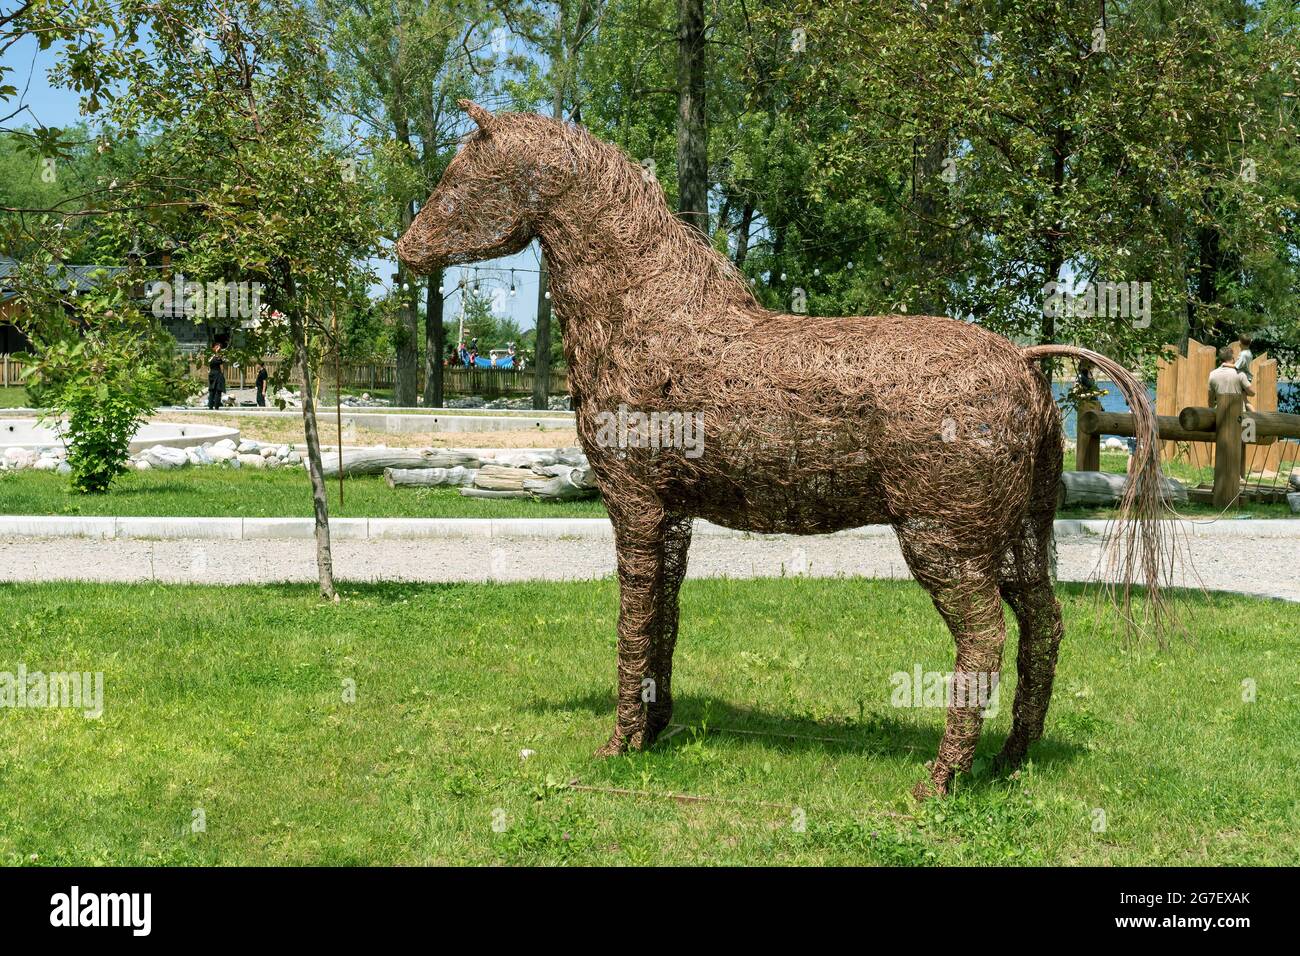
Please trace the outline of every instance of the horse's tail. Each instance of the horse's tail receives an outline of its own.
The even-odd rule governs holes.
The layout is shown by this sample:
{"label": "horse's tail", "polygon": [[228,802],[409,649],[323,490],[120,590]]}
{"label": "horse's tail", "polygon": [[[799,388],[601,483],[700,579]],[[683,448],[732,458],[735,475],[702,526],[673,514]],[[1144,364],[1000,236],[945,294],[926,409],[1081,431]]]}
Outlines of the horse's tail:
{"label": "horse's tail", "polygon": [[1132,412],[1136,439],[1136,448],[1116,519],[1109,523],[1106,534],[1108,554],[1106,573],[1112,591],[1117,582],[1120,586],[1117,602],[1129,626],[1134,624],[1131,601],[1133,584],[1138,581],[1147,588],[1147,610],[1145,616],[1160,640],[1170,616],[1164,589],[1172,576],[1175,542],[1170,524],[1162,519],[1168,510],[1165,485],[1161,467],[1157,417],[1143,383],[1120,364],[1098,353],[1076,346],[1049,344],[1026,348],[1021,353],[1030,361],[1052,356],[1062,356],[1089,361],[1116,385]]}

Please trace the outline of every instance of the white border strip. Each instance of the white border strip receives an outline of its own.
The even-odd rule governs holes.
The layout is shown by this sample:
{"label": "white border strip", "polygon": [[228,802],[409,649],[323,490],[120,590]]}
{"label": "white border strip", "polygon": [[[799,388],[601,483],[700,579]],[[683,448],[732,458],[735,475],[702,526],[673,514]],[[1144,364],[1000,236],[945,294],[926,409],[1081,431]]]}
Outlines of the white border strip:
{"label": "white border strip", "polygon": [[[303,517],[101,517],[0,515],[0,537],[75,537],[100,539],[285,540],[309,538],[314,535],[314,519]],[[330,520],[331,534],[341,540],[436,539],[456,537],[516,538],[520,537],[612,539],[612,527],[608,518],[336,518]],[[1197,537],[1278,538],[1300,540],[1300,519],[1222,519],[1202,521],[1177,521],[1178,532]],[[1055,521],[1054,532],[1058,538],[1102,536],[1110,522],[1103,520],[1064,519]],[[798,537],[793,535],[769,535],[734,530],[697,519],[694,534],[732,538],[780,539]],[[890,525],[869,525],[826,536],[868,539],[893,536]]]}

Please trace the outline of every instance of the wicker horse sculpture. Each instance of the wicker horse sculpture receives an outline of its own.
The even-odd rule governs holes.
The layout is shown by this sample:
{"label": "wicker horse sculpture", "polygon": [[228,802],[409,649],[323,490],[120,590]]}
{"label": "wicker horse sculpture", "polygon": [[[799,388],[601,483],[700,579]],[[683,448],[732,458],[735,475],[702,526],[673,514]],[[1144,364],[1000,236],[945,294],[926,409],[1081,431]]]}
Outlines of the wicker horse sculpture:
{"label": "wicker horse sculpture", "polygon": [[[562,329],[578,431],[614,526],[619,586],[617,716],[602,756],[649,746],[670,720],[672,663],[678,628],[678,592],[686,570],[692,517],[758,533],[818,534],[879,522],[892,524],[912,574],[928,592],[957,643],[945,730],[929,778],[918,785],[917,796],[946,793],[955,772],[969,769],[982,725],[976,683],[999,674],[1005,634],[1002,601],[1008,602],[1020,626],[1013,725],[998,762],[1014,766],[1042,733],[1063,626],[1049,574],[1052,525],[1064,446],[1059,418],[1047,381],[1031,362],[1048,355],[1087,358],[1113,379],[1137,416],[1140,436],[1122,512],[1131,518],[1151,519],[1161,506],[1156,424],[1142,385],[1120,365],[1085,349],[1053,345],[1023,349],[980,327],[946,318],[916,315],[836,318],[774,313],[759,305],[739,271],[671,213],[658,183],[621,152],[577,127],[531,114],[501,114],[461,101],[477,126],[398,245],[399,257],[417,272],[516,253],[537,237],[550,263],[550,293]],[[1128,521],[1114,572],[1127,582],[1138,572],[1154,587],[1164,552],[1157,521]]]}

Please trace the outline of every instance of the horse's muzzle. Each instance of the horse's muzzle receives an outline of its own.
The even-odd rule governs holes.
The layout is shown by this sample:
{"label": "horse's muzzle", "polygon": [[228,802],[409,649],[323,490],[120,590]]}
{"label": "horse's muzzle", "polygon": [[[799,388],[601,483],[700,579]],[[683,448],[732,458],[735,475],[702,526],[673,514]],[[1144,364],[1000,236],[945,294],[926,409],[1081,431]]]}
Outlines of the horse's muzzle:
{"label": "horse's muzzle", "polygon": [[436,256],[429,243],[418,233],[413,224],[397,243],[397,254],[400,261],[418,275],[426,275],[432,272],[439,264]]}

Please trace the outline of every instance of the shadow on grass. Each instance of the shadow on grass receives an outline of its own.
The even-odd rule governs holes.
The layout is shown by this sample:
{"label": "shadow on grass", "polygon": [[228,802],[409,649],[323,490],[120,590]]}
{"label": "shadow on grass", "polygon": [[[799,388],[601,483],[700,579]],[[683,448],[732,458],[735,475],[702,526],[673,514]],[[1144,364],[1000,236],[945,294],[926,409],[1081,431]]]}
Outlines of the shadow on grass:
{"label": "shadow on grass", "polygon": [[[716,695],[682,695],[674,704],[673,728],[663,733],[651,750],[670,751],[692,742],[699,730],[711,737],[727,737],[738,748],[760,747],[791,752],[809,752],[829,755],[848,753],[915,758],[919,764],[934,758],[943,730],[940,719],[921,725],[902,721],[891,713],[869,712],[860,719],[821,720],[778,713],[736,704]],[[612,723],[616,704],[612,691],[591,691],[564,700],[535,700],[526,708],[536,714],[579,712],[608,716]],[[1049,736],[1031,747],[1030,756],[1037,766],[1071,763],[1085,749],[1073,743]],[[1002,733],[985,733],[981,739],[976,756],[991,758],[999,751],[1007,736]],[[686,730],[672,733],[678,724]],[[593,741],[593,749],[602,741]]]}

